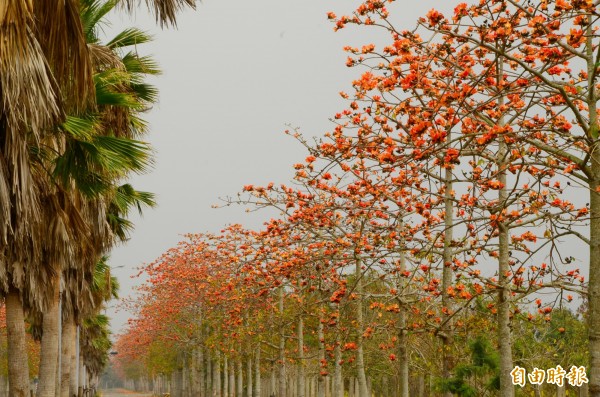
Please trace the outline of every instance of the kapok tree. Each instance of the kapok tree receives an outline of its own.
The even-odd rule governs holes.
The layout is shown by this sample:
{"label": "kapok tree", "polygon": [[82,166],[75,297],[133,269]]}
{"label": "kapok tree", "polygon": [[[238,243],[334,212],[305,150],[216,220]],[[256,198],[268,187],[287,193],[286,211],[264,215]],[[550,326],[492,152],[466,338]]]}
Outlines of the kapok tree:
{"label": "kapok tree", "polygon": [[[428,20],[422,20],[423,26],[440,35],[449,43],[465,43],[492,60],[497,74],[496,89],[483,91],[488,103],[495,105],[496,114],[491,115],[488,109],[474,107],[467,103],[473,115],[472,119],[490,126],[488,130],[493,131],[492,123],[511,130],[510,138],[517,142],[516,153],[505,146],[505,158],[531,156],[537,160],[538,176],[559,176],[588,189],[589,194],[589,208],[582,202],[574,204],[574,216],[559,220],[555,218],[549,233],[551,237],[568,234],[575,235],[589,245],[590,277],[588,288],[589,297],[590,389],[591,395],[600,395],[600,337],[596,334],[600,323],[600,286],[598,254],[600,233],[600,198],[597,191],[600,180],[600,168],[598,164],[597,71],[598,61],[596,27],[597,23],[596,4],[591,1],[543,1],[538,4],[520,3],[513,1],[485,1],[475,6],[458,5],[452,20],[446,20],[440,13],[431,12]],[[558,207],[568,207],[572,205],[557,197],[553,203]],[[471,72],[466,79],[471,82],[477,77]]]}
{"label": "kapok tree", "polygon": [[[361,393],[366,393],[366,384],[363,339],[372,333],[372,327],[368,327],[364,321],[364,313],[369,294],[365,292],[365,281],[368,272],[375,272],[381,276],[399,280],[411,274],[403,260],[407,243],[398,244],[417,232],[418,228],[411,229],[400,225],[400,208],[408,205],[410,194],[395,188],[385,189],[394,184],[372,171],[365,155],[356,154],[346,149],[354,148],[358,151],[369,150],[352,144],[352,138],[341,136],[336,128],[335,144],[324,143],[318,148],[311,148],[311,153],[326,158],[320,151],[330,153],[339,148],[339,163],[333,161],[327,169],[315,167],[316,156],[308,156],[305,164],[296,164],[297,173],[296,180],[302,184],[302,189],[265,187],[246,186],[245,190],[255,196],[250,201],[259,206],[270,206],[279,209],[286,220],[298,234],[302,233],[319,251],[324,261],[333,262],[342,274],[354,267],[353,283],[347,284],[347,279],[331,295],[331,301],[336,304],[350,297],[356,307],[356,363]],[[397,287],[404,281],[399,281],[390,288],[390,299],[399,299],[404,307],[398,311],[401,319],[407,313],[408,305],[403,302],[405,289]],[[400,332],[401,338],[407,332],[405,321],[400,319]],[[408,391],[408,371],[404,371],[403,383]],[[403,176],[395,176],[396,185],[404,182]],[[414,176],[417,167],[407,174]],[[399,343],[404,349],[406,345],[402,339]],[[402,360],[407,366],[407,354]],[[342,177],[332,173],[334,168]],[[352,159],[348,164],[342,159]],[[385,203],[388,198],[391,202]]]}
{"label": "kapok tree", "polygon": [[[388,98],[382,95],[371,100],[379,103],[378,113],[393,123],[404,124],[401,117],[403,108],[410,108],[415,115],[407,124],[421,141],[417,155],[422,156],[426,151],[440,149],[422,139],[427,136],[433,141],[448,138],[453,128],[460,131],[458,149],[448,146],[446,154],[458,161],[463,157],[471,157],[473,170],[470,178],[474,185],[465,198],[477,206],[477,212],[467,210],[470,218],[477,214],[469,225],[492,229],[484,241],[497,237],[492,249],[487,243],[476,249],[477,253],[484,252],[497,259],[499,280],[489,285],[498,290],[498,340],[502,351],[501,380],[504,396],[513,394],[509,373],[512,368],[510,349],[510,301],[515,289],[511,284],[521,288],[523,280],[512,273],[511,266],[520,265],[515,270],[522,273],[522,262],[509,259],[511,250],[522,249],[528,256],[532,251],[518,243],[525,239],[536,240],[536,236],[523,231],[511,243],[510,230],[527,226],[534,228],[544,224],[550,231],[564,226],[559,214],[572,213],[576,217],[582,214],[580,210],[565,200],[560,200],[560,182],[549,183],[558,168],[570,169],[562,157],[552,162],[540,157],[537,150],[529,150],[529,141],[534,133],[524,138],[512,125],[519,125],[540,109],[546,110],[546,101],[533,95],[526,104],[522,99],[523,72],[501,54],[506,48],[519,49],[503,35],[480,35],[490,24],[500,31],[515,21],[499,17],[503,24],[489,18],[486,24],[478,18],[487,13],[504,13],[509,2],[487,2],[471,14],[473,26],[464,28],[466,39],[461,36],[463,25],[457,21],[468,8],[463,4],[457,6],[455,23],[449,22],[437,11],[432,11],[420,22],[427,28],[441,33],[432,40],[434,51],[423,52],[422,41],[415,32],[397,31],[390,22],[389,13],[382,1],[368,1],[361,5],[353,16],[338,18],[338,28],[350,23],[382,26],[389,30],[394,39],[394,46],[386,47],[375,57],[380,63],[370,68],[384,71],[379,75],[365,74],[369,88],[389,93]],[[547,209],[539,211],[525,204],[532,185],[542,186],[546,189],[536,197],[536,205],[557,209],[551,217]],[[414,91],[413,86],[420,90],[414,103],[398,101],[396,91]],[[557,115],[553,129],[565,129],[565,117]],[[430,65],[435,65],[442,79],[432,78]],[[365,55],[357,59],[350,59],[349,64],[364,63]],[[375,51],[374,46],[369,46],[361,52],[371,54]],[[495,166],[480,168],[477,164],[481,161]],[[555,241],[556,235],[549,234],[547,243]],[[490,197],[489,191],[497,191],[497,198]],[[550,163],[547,168],[540,170],[541,166]],[[508,172],[517,175],[509,179]],[[520,212],[521,207],[531,212]],[[444,180],[447,186],[451,177]],[[485,168],[486,176],[480,177]]]}

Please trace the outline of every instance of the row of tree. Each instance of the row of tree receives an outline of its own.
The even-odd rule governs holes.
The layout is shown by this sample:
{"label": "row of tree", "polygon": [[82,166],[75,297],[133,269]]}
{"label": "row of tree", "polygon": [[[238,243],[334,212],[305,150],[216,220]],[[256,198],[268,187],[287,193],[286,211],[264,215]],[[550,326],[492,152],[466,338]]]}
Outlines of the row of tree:
{"label": "row of tree", "polygon": [[[117,298],[118,282],[115,277],[110,275],[110,268],[103,259],[97,263],[91,288],[97,299],[103,300],[97,306],[94,314],[89,314],[82,317],[80,322],[72,325],[64,321],[60,338],[60,385],[62,389],[56,389],[57,395],[73,396],[82,394],[85,388],[98,383],[97,378],[109,362],[109,352],[112,346],[109,318],[100,313],[106,299]],[[27,331],[26,340],[29,373],[28,376],[32,391],[36,386],[39,380],[40,354],[40,340],[42,336],[42,329],[38,319],[31,317],[26,320]],[[8,343],[6,321],[6,307],[2,305],[0,312],[0,397],[9,396],[8,362]],[[67,315],[69,311],[63,311],[63,316]]]}
{"label": "row of tree", "polygon": [[[367,0],[348,16],[328,15],[338,30],[354,24],[361,29],[382,29],[386,34],[385,42],[345,47],[349,54],[347,65],[366,69],[353,83],[353,94],[342,93],[349,106],[334,117],[335,129],[311,143],[295,131],[289,131],[310,153],[304,162],[295,164],[294,185],[245,186],[241,194],[226,203],[278,210],[279,215],[258,232],[233,225],[216,235],[194,235],[144,269],[150,277],[133,307],[137,316],[129,332],[121,338],[119,363],[125,376],[150,380],[174,373],[175,396],[182,394],[181,370],[190,375],[186,392],[232,395],[233,389],[222,374],[227,372],[239,397],[245,388],[247,395],[306,396],[312,375],[317,376],[316,394],[342,396],[345,389],[359,397],[395,390],[399,396],[425,395],[422,374],[431,373],[431,389],[443,394],[484,395],[484,389],[505,397],[515,396],[513,368],[587,367],[590,395],[600,396],[600,200],[600,164],[598,110],[598,4],[591,0],[482,0],[473,5],[458,4],[450,18],[433,9],[411,30],[396,29],[392,13],[401,11],[394,1]],[[580,347],[569,336],[573,329],[588,333],[587,343]],[[268,390],[259,379],[274,370],[277,387]],[[554,384],[525,386],[538,394]],[[578,267],[589,262],[589,281]],[[576,302],[584,302],[580,314],[571,314]],[[559,307],[559,323],[550,314]],[[345,372],[357,381],[343,380]]]}
{"label": "row of tree", "polygon": [[[488,291],[472,298],[457,298],[456,304],[463,306],[454,317],[452,344],[446,352],[439,331],[443,309],[439,308],[439,290],[429,289],[437,271],[427,276],[414,269],[404,276],[387,274],[379,268],[362,269],[358,276],[350,271],[336,275],[331,273],[331,267],[313,263],[303,276],[292,269],[293,263],[270,264],[273,274],[266,273],[264,251],[256,262],[253,245],[240,228],[217,237],[195,235],[167,253],[148,268],[151,283],[143,287],[144,295],[137,304],[138,316],[128,333],[119,338],[114,364],[130,387],[159,394],[169,391],[173,396],[326,396],[361,395],[392,396],[401,395],[403,388],[408,395],[437,395],[445,391],[466,395],[494,395],[498,390],[499,358],[489,335],[495,329],[494,301]],[[578,366],[586,363],[585,324],[580,315],[562,306],[551,315],[544,306],[539,313],[519,312],[512,320],[516,364],[528,369]],[[556,394],[553,385],[528,385],[523,392]],[[453,363],[451,376],[444,377],[441,356]],[[398,295],[398,283],[422,277],[426,280],[414,281]],[[464,283],[466,292],[475,294],[473,284]],[[398,303],[401,297],[410,301],[404,305]],[[272,238],[268,240],[269,248],[275,242]],[[359,394],[362,386],[368,394]]]}
{"label": "row of tree", "polygon": [[[101,41],[99,33],[108,13],[119,5],[132,8],[139,2],[132,0],[78,0],[34,1],[19,0],[0,3],[0,290],[5,306],[9,396],[18,397],[30,396],[30,375],[38,375],[37,397],[77,396],[78,350],[89,376],[80,373],[79,378],[94,377],[106,362],[110,345],[106,318],[99,314],[104,302],[114,295],[115,283],[103,258],[116,243],[125,240],[132,225],[127,216],[131,209],[154,205],[152,194],[138,191],[125,182],[128,175],[146,171],[151,164],[151,147],[141,139],[148,126],[140,115],[156,101],[157,90],[145,81],[147,76],[157,74],[159,70],[151,58],[138,55],[136,46],[149,41],[149,35],[136,29],[126,29],[108,41]],[[158,0],[145,3],[153,6],[158,22],[174,24],[177,10],[185,5],[194,6],[192,0]],[[39,340],[39,370],[29,372],[26,324],[35,340]]]}

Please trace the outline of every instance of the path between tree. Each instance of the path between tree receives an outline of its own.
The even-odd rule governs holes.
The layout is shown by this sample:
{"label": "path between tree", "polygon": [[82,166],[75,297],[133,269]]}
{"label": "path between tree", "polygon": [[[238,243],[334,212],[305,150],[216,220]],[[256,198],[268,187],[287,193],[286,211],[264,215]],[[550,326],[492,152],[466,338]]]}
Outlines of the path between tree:
{"label": "path between tree", "polygon": [[124,389],[109,389],[105,390],[102,390],[102,397],[149,397],[153,395],[146,393],[141,393],[128,390]]}

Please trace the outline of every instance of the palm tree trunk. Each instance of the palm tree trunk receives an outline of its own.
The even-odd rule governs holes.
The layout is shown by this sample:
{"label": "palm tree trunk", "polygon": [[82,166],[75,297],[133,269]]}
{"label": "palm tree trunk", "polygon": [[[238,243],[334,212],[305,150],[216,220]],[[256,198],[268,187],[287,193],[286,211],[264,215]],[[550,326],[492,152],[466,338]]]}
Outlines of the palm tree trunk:
{"label": "palm tree trunk", "polygon": [[7,397],[8,395],[8,380],[4,375],[0,375],[0,397]]}
{"label": "palm tree trunk", "polygon": [[69,394],[70,397],[77,395],[78,383],[78,363],[79,335],[79,328],[75,323],[74,325],[75,329],[73,337],[71,341],[72,345],[72,351],[70,363],[70,371],[71,375],[70,379]]}
{"label": "palm tree trunk", "polygon": [[48,308],[43,315],[43,323],[42,328],[43,332],[40,350],[39,382],[38,386],[37,397],[55,397],[56,391],[56,382],[59,353],[59,301],[60,297],[59,286],[59,277],[56,277],[51,288],[53,289],[50,304]]}
{"label": "palm tree trunk", "polygon": [[5,299],[6,309],[7,336],[8,346],[8,368],[9,390],[9,396],[14,397],[25,397],[29,395],[28,360],[26,346],[26,338],[23,307],[19,292],[18,290],[11,286]]}
{"label": "palm tree trunk", "polygon": [[73,343],[75,341],[76,331],[76,327],[73,318],[67,318],[63,325],[61,340],[61,352],[62,356],[61,363],[60,392],[60,397],[70,397],[71,395],[70,391],[71,383],[71,378],[75,377],[71,371],[72,363],[75,353]]}
{"label": "palm tree trunk", "polygon": [[85,386],[85,367],[82,352],[80,348],[79,355],[79,370],[78,385],[78,389],[77,393],[78,397],[82,397],[83,395],[83,390]]}

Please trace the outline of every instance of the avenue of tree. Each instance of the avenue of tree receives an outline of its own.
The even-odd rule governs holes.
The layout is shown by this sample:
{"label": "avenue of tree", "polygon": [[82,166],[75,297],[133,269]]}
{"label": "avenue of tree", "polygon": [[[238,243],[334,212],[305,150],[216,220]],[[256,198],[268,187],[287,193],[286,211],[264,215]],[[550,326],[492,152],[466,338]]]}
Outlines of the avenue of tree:
{"label": "avenue of tree", "polygon": [[[257,231],[233,224],[214,234],[193,234],[142,270],[149,278],[129,307],[136,313],[129,329],[117,342],[116,369],[131,387],[179,396],[225,397],[460,396],[600,395],[600,162],[598,113],[600,49],[598,0],[484,0],[458,4],[450,17],[432,9],[412,30],[397,26],[402,14],[401,2],[368,0],[348,15],[328,14],[336,29],[378,29],[385,33],[385,41],[347,48],[347,66],[361,69],[349,93],[340,93],[349,105],[333,117],[334,129],[312,142],[288,130],[307,151],[307,159],[294,165],[295,179],[287,185],[245,186],[237,198],[226,199],[226,205],[243,205],[252,210],[269,209],[277,215]],[[563,386],[550,383],[514,385],[513,368],[546,369],[559,365],[566,370],[585,367],[589,384],[565,377]]]}

